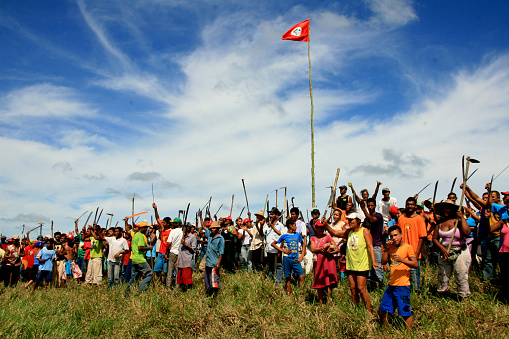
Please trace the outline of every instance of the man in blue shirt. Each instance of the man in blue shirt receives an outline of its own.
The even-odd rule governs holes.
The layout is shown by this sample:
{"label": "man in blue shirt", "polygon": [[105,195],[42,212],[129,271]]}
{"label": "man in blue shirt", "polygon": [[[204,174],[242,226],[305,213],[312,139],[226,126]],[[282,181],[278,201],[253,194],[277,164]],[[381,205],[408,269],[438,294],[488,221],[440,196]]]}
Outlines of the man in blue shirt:
{"label": "man in blue shirt", "polygon": [[220,288],[220,280],[219,271],[224,251],[225,242],[223,237],[219,234],[220,230],[220,224],[215,220],[205,231],[205,235],[208,241],[204,278],[205,282],[206,293],[210,295],[212,294],[217,295]]}

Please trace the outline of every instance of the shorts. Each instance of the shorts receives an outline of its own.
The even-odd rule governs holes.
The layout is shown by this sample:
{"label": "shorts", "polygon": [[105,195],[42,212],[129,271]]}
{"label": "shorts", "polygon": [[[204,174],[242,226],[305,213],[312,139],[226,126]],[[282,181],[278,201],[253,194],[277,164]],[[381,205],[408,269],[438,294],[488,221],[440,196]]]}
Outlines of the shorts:
{"label": "shorts", "polygon": [[364,277],[368,277],[370,271],[368,270],[364,271],[360,271],[346,270],[345,273],[347,275],[355,275]]}
{"label": "shorts", "polygon": [[158,253],[154,267],[154,272],[160,272],[164,271],[164,273],[167,273],[168,268],[167,261],[164,257],[164,254],[162,253]]}
{"label": "shorts", "polygon": [[291,275],[292,271],[293,271],[295,275],[299,276],[304,275],[304,274],[301,263],[297,262],[295,259],[286,257],[283,257],[284,273],[285,278],[290,278],[292,274]]}
{"label": "shorts", "polygon": [[178,268],[177,277],[177,282],[175,282],[179,285],[183,284],[186,285],[191,285],[193,284],[192,275],[192,268],[188,267],[189,268]]}
{"label": "shorts", "polygon": [[205,288],[208,289],[219,289],[220,287],[220,279],[219,275],[214,267],[210,267],[206,266],[205,269],[204,277],[205,283]]}
{"label": "shorts", "polygon": [[72,274],[71,265],[72,260],[71,262],[71,260],[67,260],[65,264],[65,273],[66,275],[70,275]]}
{"label": "shorts", "polygon": [[52,271],[48,271],[42,270],[41,272],[40,270],[35,281],[38,283],[42,281],[43,277],[47,283],[50,283],[52,280]]}
{"label": "shorts", "polygon": [[397,306],[399,316],[405,317],[412,316],[411,308],[410,303],[410,286],[394,286],[388,285],[384,293],[381,303],[380,307],[380,311],[389,313],[393,314],[396,307]]}
{"label": "shorts", "polygon": [[34,264],[31,269],[30,272],[30,279],[28,280],[35,281],[37,278],[37,276],[39,272],[39,266],[38,264]]}

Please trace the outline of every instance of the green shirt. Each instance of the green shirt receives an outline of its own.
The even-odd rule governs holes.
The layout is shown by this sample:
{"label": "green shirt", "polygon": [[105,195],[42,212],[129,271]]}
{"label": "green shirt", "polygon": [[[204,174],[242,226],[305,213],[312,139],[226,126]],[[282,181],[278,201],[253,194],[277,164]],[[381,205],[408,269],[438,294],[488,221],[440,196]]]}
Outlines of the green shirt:
{"label": "green shirt", "polygon": [[146,262],[145,254],[146,250],[138,250],[139,247],[143,247],[147,246],[146,240],[143,234],[139,232],[137,232],[132,239],[132,255],[131,253],[132,264],[140,264],[144,262]]}
{"label": "green shirt", "polygon": [[101,240],[97,240],[93,237],[90,237],[91,245],[92,248],[90,252],[90,258],[102,258],[103,250],[103,241]]}
{"label": "green shirt", "polygon": [[371,269],[371,262],[363,232],[364,228],[360,227],[358,231],[354,232],[350,230],[347,241],[346,264],[346,270],[357,271],[367,271]]}

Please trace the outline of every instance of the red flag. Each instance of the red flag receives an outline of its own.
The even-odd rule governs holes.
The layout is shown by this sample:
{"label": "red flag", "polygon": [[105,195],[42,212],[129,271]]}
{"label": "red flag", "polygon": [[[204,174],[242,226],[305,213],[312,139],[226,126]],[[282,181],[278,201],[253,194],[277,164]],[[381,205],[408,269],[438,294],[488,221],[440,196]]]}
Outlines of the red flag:
{"label": "red flag", "polygon": [[282,36],[282,40],[306,41],[309,41],[309,19],[295,25]]}

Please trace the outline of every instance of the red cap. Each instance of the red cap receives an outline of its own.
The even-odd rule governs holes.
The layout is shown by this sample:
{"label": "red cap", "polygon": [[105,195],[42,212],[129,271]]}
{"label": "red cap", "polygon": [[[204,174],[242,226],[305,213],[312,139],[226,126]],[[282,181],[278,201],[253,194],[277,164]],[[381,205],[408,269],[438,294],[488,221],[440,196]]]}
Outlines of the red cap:
{"label": "red cap", "polygon": [[248,224],[246,223],[250,222],[254,221],[248,218],[246,218],[243,220],[243,224]]}
{"label": "red cap", "polygon": [[501,192],[501,194],[505,195],[509,195],[509,192]]}
{"label": "red cap", "polygon": [[212,223],[212,221],[210,221],[206,223],[206,226],[210,226]]}
{"label": "red cap", "polygon": [[396,215],[398,211],[398,207],[396,206],[391,206],[390,208],[390,212],[392,215]]}
{"label": "red cap", "polygon": [[224,217],[225,220],[229,220],[232,221],[232,217],[230,216]]}
{"label": "red cap", "polygon": [[315,224],[315,226],[324,226],[324,225],[319,219]]}

